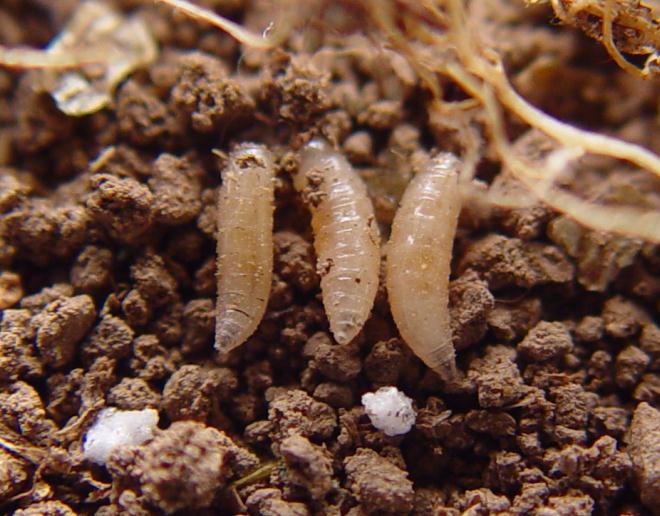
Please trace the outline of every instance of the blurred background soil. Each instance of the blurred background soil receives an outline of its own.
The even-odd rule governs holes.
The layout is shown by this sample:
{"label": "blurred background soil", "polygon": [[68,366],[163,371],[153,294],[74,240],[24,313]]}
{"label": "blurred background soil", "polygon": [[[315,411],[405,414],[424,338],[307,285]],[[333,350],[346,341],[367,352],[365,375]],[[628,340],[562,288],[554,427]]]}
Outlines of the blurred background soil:
{"label": "blurred background soil", "polygon": [[[589,231],[543,205],[485,210],[465,206],[454,250],[450,307],[461,378],[448,384],[426,369],[398,337],[383,288],[363,333],[349,346],[338,346],[331,338],[320,299],[309,218],[289,179],[297,164],[296,150],[312,136],[322,135],[343,151],[367,182],[385,235],[407,180],[433,149],[462,152],[465,130],[482,134],[483,153],[475,176],[485,184],[505,181],[476,111],[468,124],[450,108],[468,96],[449,80],[442,84],[445,113],[428,116],[429,93],[405,58],[360,33],[360,13],[347,2],[331,5],[274,51],[247,50],[222,31],[146,1],[122,0],[114,7],[144,17],[160,48],[157,60],[121,81],[106,108],[82,117],[65,116],[49,94],[34,87],[36,71],[0,70],[0,511],[17,514],[262,514],[266,515],[361,514],[657,514],[660,509],[660,327],[660,247],[631,238]],[[601,45],[574,28],[559,25],[548,5],[527,6],[516,0],[472,2],[470,11],[480,22],[480,36],[502,54],[508,75],[521,95],[556,118],[660,151],[657,80],[642,80],[619,69]],[[275,271],[268,311],[255,336],[225,357],[214,352],[215,240],[215,200],[226,155],[236,142],[265,142],[276,155]],[[158,409],[161,432],[143,447],[118,450],[105,469],[82,460],[80,449],[84,432],[105,405],[127,410]],[[0,0],[0,44],[43,48],[79,7],[78,1]],[[629,199],[654,209],[660,209],[658,182],[609,159],[588,157],[572,188],[611,200]],[[390,438],[372,427],[359,402],[362,393],[395,384],[414,400],[419,418],[410,434]],[[269,1],[206,0],[197,2],[260,32],[274,15]],[[535,134],[511,116],[506,129],[516,146],[533,145]]]}

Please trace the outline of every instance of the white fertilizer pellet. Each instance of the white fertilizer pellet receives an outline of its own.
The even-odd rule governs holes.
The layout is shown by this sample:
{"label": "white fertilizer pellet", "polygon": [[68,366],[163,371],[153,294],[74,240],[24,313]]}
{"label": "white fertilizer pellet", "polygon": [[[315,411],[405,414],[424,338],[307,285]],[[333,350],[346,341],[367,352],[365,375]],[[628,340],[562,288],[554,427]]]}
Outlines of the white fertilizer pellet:
{"label": "white fertilizer pellet", "polygon": [[375,393],[367,393],[362,396],[362,403],[374,427],[383,431],[386,435],[393,436],[404,434],[410,431],[415,422],[416,417],[416,413],[412,406],[412,400],[396,388],[392,386],[379,388]]}
{"label": "white fertilizer pellet", "polygon": [[83,454],[85,458],[98,464],[105,464],[113,450],[119,447],[139,445],[152,438],[158,422],[158,412],[153,409],[123,411],[113,408],[107,408],[100,412],[94,424],[86,433],[83,448]]}

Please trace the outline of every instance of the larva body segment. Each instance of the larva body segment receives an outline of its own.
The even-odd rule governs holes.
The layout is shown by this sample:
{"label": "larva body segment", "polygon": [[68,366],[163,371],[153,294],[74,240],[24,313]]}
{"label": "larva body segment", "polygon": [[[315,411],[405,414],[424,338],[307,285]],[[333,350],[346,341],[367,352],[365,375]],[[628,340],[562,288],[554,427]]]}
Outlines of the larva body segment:
{"label": "larva body segment", "polygon": [[378,287],[380,260],[380,237],[374,216],[374,210],[365,185],[343,155],[333,149],[323,140],[315,139],[302,149],[299,170],[294,179],[294,185],[311,209],[315,251],[317,255],[317,268],[320,274],[323,303],[334,338],[340,344],[348,343],[358,334],[371,312]]}
{"label": "larva body segment", "polygon": [[453,155],[444,153],[434,158],[412,179],[403,196],[393,222],[391,235],[387,250],[386,281],[392,315],[402,337],[414,352],[419,357],[432,369],[447,378],[455,372],[455,354],[452,342],[448,304],[448,288],[453,244],[461,205],[458,177],[459,160]]}
{"label": "larva body segment", "polygon": [[219,195],[217,209],[217,283],[216,326],[215,348],[224,352],[239,346],[255,331],[265,312],[271,288],[273,261],[273,252],[274,168],[271,154],[264,146],[250,143],[237,146],[230,154],[228,164],[221,174],[223,180]]}

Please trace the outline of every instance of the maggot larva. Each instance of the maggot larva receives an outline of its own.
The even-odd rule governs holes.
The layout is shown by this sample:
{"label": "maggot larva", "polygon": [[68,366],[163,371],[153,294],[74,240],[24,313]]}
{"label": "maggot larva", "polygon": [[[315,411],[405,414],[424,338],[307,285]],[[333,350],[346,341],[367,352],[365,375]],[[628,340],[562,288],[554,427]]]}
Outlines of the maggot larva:
{"label": "maggot larva", "polygon": [[248,143],[237,146],[230,154],[228,163],[222,174],[222,180],[217,207],[217,290],[215,346],[218,350],[226,352],[240,345],[255,331],[265,312],[271,288],[273,261],[274,166],[270,151],[263,145]]}
{"label": "maggot larva", "polygon": [[314,139],[301,150],[299,168],[294,180],[294,186],[301,193],[311,212],[315,251],[317,255],[317,269],[320,273],[323,303],[332,334],[339,344],[348,343],[359,333],[370,314],[378,288],[380,259],[380,236],[374,216],[373,206],[364,183],[342,154],[334,150],[322,139]]}
{"label": "maggot larva", "polygon": [[461,198],[458,181],[459,160],[453,154],[443,153],[430,160],[414,177],[405,191],[393,222],[391,235],[387,250],[386,281],[392,315],[402,337],[412,350],[419,357],[432,369],[444,377],[450,377],[455,371],[455,358],[448,307],[450,266],[454,239],[461,205]]}

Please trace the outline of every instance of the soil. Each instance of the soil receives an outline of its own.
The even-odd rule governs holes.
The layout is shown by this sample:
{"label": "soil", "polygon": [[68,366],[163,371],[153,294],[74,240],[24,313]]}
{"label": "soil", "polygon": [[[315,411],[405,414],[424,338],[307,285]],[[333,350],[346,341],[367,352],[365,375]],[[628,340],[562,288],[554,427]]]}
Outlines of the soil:
{"label": "soil", "polygon": [[[660,247],[629,238],[590,231],[544,206],[483,210],[466,205],[455,244],[450,297],[453,336],[460,376],[446,382],[427,369],[398,337],[382,284],[371,318],[355,341],[343,347],[333,341],[322,306],[308,212],[290,184],[300,145],[319,134],[343,150],[369,185],[379,222],[386,233],[410,173],[435,149],[461,151],[461,120],[425,115],[429,95],[407,60],[358,36],[348,18],[327,33],[314,26],[292,36],[286,49],[246,51],[226,33],[147,2],[121,0],[117,8],[144,15],[161,48],[157,61],[125,78],[107,108],[79,119],[62,114],[49,95],[31,88],[33,74],[0,68],[0,511],[19,515],[134,514],[362,515],[367,514],[536,514],[546,516],[581,514],[660,514]],[[521,94],[555,117],[660,151],[656,82],[635,78],[616,67],[600,44],[573,28],[553,25],[550,6],[527,7],[515,0],[483,2],[483,36],[503,54],[509,76]],[[215,201],[225,157],[235,144],[247,141],[266,143],[276,156],[275,268],[268,310],[254,337],[227,355],[214,352],[215,256]],[[116,451],[105,468],[85,461],[81,452],[84,433],[105,405],[127,410],[158,409],[161,427],[149,443]],[[0,3],[0,44],[42,46],[57,35],[77,3],[6,0]],[[360,403],[361,394],[394,384],[412,398],[418,414],[413,431],[391,438],[372,427]],[[580,177],[580,189],[650,192],[648,179],[594,160],[593,171]],[[200,1],[253,28],[266,26],[269,12],[263,1]],[[497,179],[499,163],[486,151],[476,176],[487,184]],[[445,100],[464,100],[463,92],[446,83]],[[525,138],[518,120],[510,119],[510,134]],[[325,42],[339,51],[313,53]]]}

